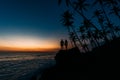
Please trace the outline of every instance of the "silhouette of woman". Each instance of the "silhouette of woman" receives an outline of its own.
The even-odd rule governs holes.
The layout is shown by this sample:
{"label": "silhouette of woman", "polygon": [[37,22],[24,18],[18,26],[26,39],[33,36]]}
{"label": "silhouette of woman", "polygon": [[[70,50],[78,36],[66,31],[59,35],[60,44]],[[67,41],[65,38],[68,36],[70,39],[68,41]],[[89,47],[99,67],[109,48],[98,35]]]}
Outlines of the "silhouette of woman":
{"label": "silhouette of woman", "polygon": [[66,51],[68,46],[68,41],[66,39],[65,41],[65,45]]}
{"label": "silhouette of woman", "polygon": [[61,49],[63,49],[64,41],[61,39],[60,43]]}

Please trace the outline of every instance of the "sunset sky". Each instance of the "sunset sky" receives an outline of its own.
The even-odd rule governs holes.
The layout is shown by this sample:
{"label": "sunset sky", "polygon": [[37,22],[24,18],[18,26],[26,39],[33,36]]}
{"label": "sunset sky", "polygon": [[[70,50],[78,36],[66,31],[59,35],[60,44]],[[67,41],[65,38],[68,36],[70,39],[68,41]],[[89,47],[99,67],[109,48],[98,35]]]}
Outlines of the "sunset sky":
{"label": "sunset sky", "polygon": [[[68,9],[66,5],[65,7],[65,3],[60,6],[58,6],[58,0],[0,0],[0,50],[10,50],[17,51],[15,50],[22,51],[39,51],[59,49],[60,48],[59,43],[61,39],[68,39],[68,33],[66,29],[60,22],[61,18],[61,14],[67,9]],[[91,19],[91,13],[94,9],[95,8],[99,8],[99,6],[96,6],[96,7],[88,9],[88,13],[87,11],[85,14],[89,19]],[[75,14],[74,17],[76,17],[76,23],[81,24],[82,16],[81,18],[79,14]],[[112,16],[109,18],[115,23],[118,25],[120,25],[119,20],[116,19],[116,17]],[[94,18],[92,22],[99,27],[97,23],[94,21],[96,21]],[[90,3],[94,1],[95,0],[86,0]],[[70,1],[74,1],[76,0],[72,0]],[[108,9],[106,8],[105,8],[106,10]],[[64,3],[64,0],[63,1]],[[73,12],[74,14],[74,11]]]}
{"label": "sunset sky", "polygon": [[67,35],[65,28],[60,24],[60,16],[62,12],[62,8],[59,7],[57,3],[57,0],[0,0],[0,50],[36,50],[49,49],[54,49],[59,48],[59,42],[61,38],[65,38]]}

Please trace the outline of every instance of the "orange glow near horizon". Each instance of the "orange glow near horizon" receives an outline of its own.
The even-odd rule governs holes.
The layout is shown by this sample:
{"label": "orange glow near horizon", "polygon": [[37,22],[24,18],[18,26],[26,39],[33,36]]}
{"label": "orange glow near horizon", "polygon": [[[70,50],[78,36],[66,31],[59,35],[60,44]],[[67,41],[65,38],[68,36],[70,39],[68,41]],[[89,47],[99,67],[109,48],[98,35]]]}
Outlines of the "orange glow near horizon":
{"label": "orange glow near horizon", "polygon": [[6,39],[0,39],[0,50],[4,50],[15,51],[50,51],[55,49],[59,49],[58,48],[57,42],[56,42],[53,40],[46,39],[48,40],[41,38],[27,37],[22,37],[24,36],[20,37],[13,36],[15,37],[4,38]]}

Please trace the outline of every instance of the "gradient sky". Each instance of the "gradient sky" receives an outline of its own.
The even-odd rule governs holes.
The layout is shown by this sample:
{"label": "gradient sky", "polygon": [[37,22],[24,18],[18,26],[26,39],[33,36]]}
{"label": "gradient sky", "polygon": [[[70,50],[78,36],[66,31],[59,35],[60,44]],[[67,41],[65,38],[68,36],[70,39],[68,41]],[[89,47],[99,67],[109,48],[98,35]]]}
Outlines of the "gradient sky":
{"label": "gradient sky", "polygon": [[[26,49],[43,48],[59,48],[59,42],[61,38],[65,39],[68,37],[66,28],[63,27],[60,22],[62,12],[66,10],[65,6],[58,6],[58,0],[0,0],[0,48],[1,46],[0,50],[6,48],[22,48]],[[93,10],[93,8],[92,8],[90,9],[89,9],[87,13],[87,17],[91,16],[91,14],[89,12]],[[76,15],[77,19],[76,23],[77,22],[80,24],[81,17],[78,17],[78,15]],[[111,16],[112,19],[116,19],[112,21],[114,21],[118,24],[119,24],[119,20],[115,20],[117,19]],[[88,0],[90,2],[94,0]],[[93,22],[96,21],[95,19]],[[98,8],[97,6],[96,8]]]}
{"label": "gradient sky", "polygon": [[60,16],[62,12],[62,8],[59,7],[57,3],[57,0],[0,0],[0,46],[5,46],[10,47],[8,46],[14,47],[12,46],[22,47],[22,45],[26,46],[27,47],[31,46],[36,47],[45,48],[45,46],[48,46],[48,48],[53,47],[51,48],[57,47],[58,49],[59,45],[59,40],[67,35],[65,28],[61,25],[59,21],[60,21]]}

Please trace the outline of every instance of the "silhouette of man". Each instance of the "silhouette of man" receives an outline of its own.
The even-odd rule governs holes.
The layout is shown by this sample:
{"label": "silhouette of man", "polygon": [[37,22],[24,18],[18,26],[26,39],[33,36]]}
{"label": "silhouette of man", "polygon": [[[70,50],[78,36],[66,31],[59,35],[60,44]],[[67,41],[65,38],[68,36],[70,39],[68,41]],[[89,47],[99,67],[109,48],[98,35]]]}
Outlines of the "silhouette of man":
{"label": "silhouette of man", "polygon": [[66,39],[65,41],[65,45],[66,51],[68,46],[68,41]]}
{"label": "silhouette of man", "polygon": [[64,43],[65,42],[61,39],[60,43],[61,49],[63,49]]}

